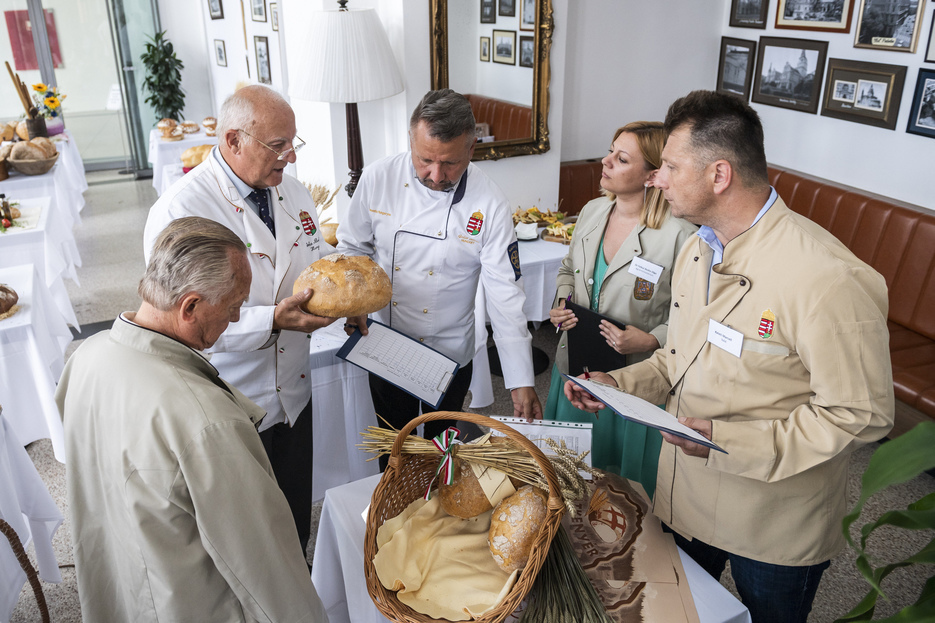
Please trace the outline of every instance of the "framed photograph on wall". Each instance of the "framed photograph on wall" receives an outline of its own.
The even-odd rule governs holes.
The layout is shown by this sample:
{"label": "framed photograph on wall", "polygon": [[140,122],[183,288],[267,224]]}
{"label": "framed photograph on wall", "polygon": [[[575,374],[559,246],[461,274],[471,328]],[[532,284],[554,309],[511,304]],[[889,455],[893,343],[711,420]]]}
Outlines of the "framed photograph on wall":
{"label": "framed photograph on wall", "polygon": [[511,17],[516,17],[516,0],[498,0],[498,13],[500,16]]}
{"label": "framed photograph on wall", "polygon": [[716,87],[716,91],[734,94],[747,101],[750,96],[757,45],[756,41],[722,37]]}
{"label": "framed photograph on wall", "polygon": [[480,37],[480,61],[489,62],[490,60],[490,37]]}
{"label": "framed photograph on wall", "polygon": [[731,0],[731,4],[729,21],[729,25],[733,27],[738,27],[766,29],[769,0]]}
{"label": "framed photograph on wall", "polygon": [[893,130],[895,129],[907,68],[903,66],[829,58],[821,115]]}
{"label": "framed photograph on wall", "polygon": [[271,2],[269,6],[270,21],[273,31],[279,31],[279,11],[277,2]]}
{"label": "framed photograph on wall", "polygon": [[804,2],[800,0],[778,0],[776,14],[775,27],[780,28],[845,33],[850,31],[851,16],[853,12],[854,0],[824,0],[820,2]]}
{"label": "framed photograph on wall", "polygon": [[924,58],[924,62],[935,63],[935,13],[933,13],[933,17],[931,25],[928,43],[926,53]]}
{"label": "framed photograph on wall", "polygon": [[907,128],[907,132],[924,136],[935,139],[935,70],[920,68],[914,94]]}
{"label": "framed photograph on wall", "polygon": [[802,39],[769,37],[760,37],[752,95],[752,101],[764,104],[811,113],[817,113],[828,42]]}
{"label": "framed photograph on wall", "polygon": [[520,36],[519,49],[519,65],[523,67],[534,68],[535,50],[535,38],[532,36]]}
{"label": "framed photograph on wall", "polygon": [[536,18],[536,5],[535,0],[522,0],[521,18],[520,25],[520,30],[529,31],[535,30]]}
{"label": "framed photograph on wall", "polygon": [[516,31],[500,30],[493,30],[492,34],[493,56],[493,62],[512,65],[516,65]]}
{"label": "framed photograph on wall", "polygon": [[854,47],[915,53],[921,25],[921,11],[925,0],[903,0],[899,2],[882,2],[878,0],[860,0]]}
{"label": "framed photograph on wall", "polygon": [[269,53],[268,38],[265,36],[254,36],[257,72],[257,78],[260,83],[265,84],[271,84],[270,58]]}
{"label": "framed photograph on wall", "polygon": [[253,21],[262,22],[266,22],[267,20],[266,6],[265,4],[266,0],[251,0],[251,16]]}
{"label": "framed photograph on wall", "polygon": [[223,10],[222,0],[208,0],[209,15],[212,20],[223,19],[224,15]]}
{"label": "framed photograph on wall", "polygon": [[216,58],[216,63],[218,66],[227,67],[228,63],[227,64],[226,47],[224,40],[215,39],[214,43]]}
{"label": "framed photograph on wall", "polygon": [[480,22],[483,23],[496,24],[496,0],[481,0],[480,5]]}

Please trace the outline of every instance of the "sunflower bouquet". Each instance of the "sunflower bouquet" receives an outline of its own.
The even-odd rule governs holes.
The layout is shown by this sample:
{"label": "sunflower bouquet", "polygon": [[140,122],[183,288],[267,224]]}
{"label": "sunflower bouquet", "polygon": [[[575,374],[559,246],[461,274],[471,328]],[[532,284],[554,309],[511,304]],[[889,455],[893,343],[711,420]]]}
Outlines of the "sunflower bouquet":
{"label": "sunflower bouquet", "polygon": [[38,83],[31,85],[34,91],[33,98],[40,116],[47,118],[52,118],[59,117],[62,113],[62,102],[67,96],[60,93],[57,87],[50,87],[42,83]]}

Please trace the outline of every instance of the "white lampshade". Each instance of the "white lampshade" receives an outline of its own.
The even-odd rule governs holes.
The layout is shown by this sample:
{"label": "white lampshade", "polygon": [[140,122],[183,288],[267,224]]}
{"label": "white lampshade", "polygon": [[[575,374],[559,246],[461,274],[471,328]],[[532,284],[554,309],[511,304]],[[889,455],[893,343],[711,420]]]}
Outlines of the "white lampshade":
{"label": "white lampshade", "polygon": [[404,85],[387,37],[379,18],[373,9],[351,9],[315,12],[312,21],[303,34],[304,42],[300,59],[301,69],[290,85],[290,96],[299,99],[337,103],[362,102],[384,98],[402,92]]}

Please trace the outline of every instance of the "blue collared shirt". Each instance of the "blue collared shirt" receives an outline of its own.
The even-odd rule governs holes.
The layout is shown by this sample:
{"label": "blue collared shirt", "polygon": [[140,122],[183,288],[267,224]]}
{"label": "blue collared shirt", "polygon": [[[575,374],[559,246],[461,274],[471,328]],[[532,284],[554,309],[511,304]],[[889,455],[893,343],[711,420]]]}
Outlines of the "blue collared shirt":
{"label": "blue collared shirt", "polygon": [[[713,251],[712,261],[709,267],[708,283],[710,289],[710,277],[714,266],[722,262],[724,249],[723,245],[716,235],[713,229],[707,226],[702,226],[696,233]],[[774,203],[779,196],[773,187],[770,187],[771,192],[765,204],[758,213],[755,218],[750,227],[754,226],[763,216]]]}
{"label": "blue collared shirt", "polygon": [[[214,147],[211,152],[212,155],[224,171],[237,190],[240,196],[244,201],[246,205],[250,207],[257,216],[259,216],[259,208],[249,196],[254,189],[237,176],[223,158],[218,147]],[[266,188],[264,191],[269,192]]]}

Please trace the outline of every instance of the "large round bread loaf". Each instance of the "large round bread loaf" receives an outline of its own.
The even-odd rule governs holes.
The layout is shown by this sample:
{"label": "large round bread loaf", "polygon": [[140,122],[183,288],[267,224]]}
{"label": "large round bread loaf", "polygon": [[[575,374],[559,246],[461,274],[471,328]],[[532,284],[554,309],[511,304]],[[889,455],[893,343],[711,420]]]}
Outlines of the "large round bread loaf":
{"label": "large round bread loaf", "polygon": [[309,313],[332,318],[358,316],[370,313],[383,308],[390,302],[392,295],[392,287],[388,277],[382,268],[367,256],[346,256],[342,254],[334,253],[317,260],[305,269],[295,281],[293,289],[294,294],[307,288],[312,290],[312,296],[304,307]]}
{"label": "large round bread loaf", "polygon": [[477,478],[470,464],[454,456],[454,475],[451,485],[446,485],[443,480],[439,485],[438,490],[441,506],[450,515],[462,518],[471,518],[491,509],[492,507]]}
{"label": "large round bread loaf", "polygon": [[46,158],[50,158],[55,156],[57,152],[55,145],[51,140],[45,137],[35,137],[28,142],[40,149],[44,152]]}
{"label": "large round bread loaf", "polygon": [[547,497],[544,491],[530,485],[525,485],[513,495],[501,501],[494,510],[491,516],[491,524],[488,536],[488,542],[492,556],[502,570],[508,573],[525,567],[534,541],[547,515]]}
{"label": "large round bread loaf", "polygon": [[5,313],[11,309],[18,301],[18,294],[10,287],[5,284],[0,284],[0,314]]}
{"label": "large round bread loaf", "polygon": [[47,157],[44,150],[28,141],[21,141],[14,144],[9,159],[14,160],[45,160]]}

